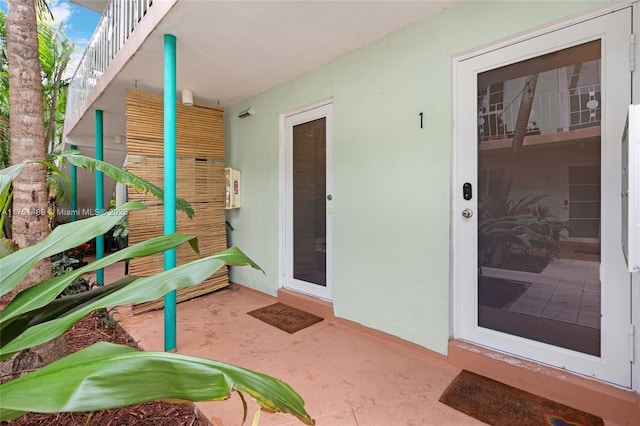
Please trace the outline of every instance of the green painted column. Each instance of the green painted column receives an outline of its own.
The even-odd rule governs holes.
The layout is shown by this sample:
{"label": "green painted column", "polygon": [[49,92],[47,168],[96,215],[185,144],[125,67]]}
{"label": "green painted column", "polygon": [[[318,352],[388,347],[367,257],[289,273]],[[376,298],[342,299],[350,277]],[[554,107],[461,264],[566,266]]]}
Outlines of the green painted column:
{"label": "green painted column", "polygon": [[[103,134],[103,110],[96,110],[95,119],[95,158],[98,160],[103,161],[103,156],[104,150],[103,143],[104,139]],[[103,213],[104,205],[104,182],[103,173],[96,170],[95,173],[95,198],[95,214],[98,215]],[[104,257],[104,236],[102,235],[96,237],[96,259],[100,259]],[[98,287],[104,285],[104,270],[101,268],[96,271],[96,279]]]}
{"label": "green painted column", "polygon": [[[176,140],[177,136],[176,123],[177,119],[176,104],[176,36],[169,34],[165,34],[164,39],[164,231],[165,235],[176,232]],[[166,295],[164,299],[164,341],[165,351],[174,351],[176,347],[176,291],[174,290]],[[168,270],[176,267],[176,248],[164,252],[164,269]]]}
{"label": "green painted column", "polygon": [[[70,211],[71,209],[70,220],[73,222],[77,220],[77,167],[71,164],[70,169],[71,190]],[[78,148],[74,145],[70,145],[71,150],[75,150]]]}

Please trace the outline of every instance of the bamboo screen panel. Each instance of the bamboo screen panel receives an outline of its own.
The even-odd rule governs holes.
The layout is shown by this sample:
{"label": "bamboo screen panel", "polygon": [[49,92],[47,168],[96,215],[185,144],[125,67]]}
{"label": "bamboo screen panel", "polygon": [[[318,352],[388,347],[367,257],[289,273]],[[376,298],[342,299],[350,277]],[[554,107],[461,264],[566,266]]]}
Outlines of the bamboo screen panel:
{"label": "bamboo screen panel", "polygon": [[[177,232],[197,236],[201,255],[209,255],[226,248],[225,210],[224,147],[223,108],[198,105],[187,107],[177,104],[177,195],[190,203],[195,211],[194,219],[190,219],[182,212],[177,213]],[[129,90],[126,101],[128,170],[163,188],[163,98],[160,96]],[[129,243],[133,244],[163,234],[163,204],[149,195],[129,190],[129,200],[139,200],[148,206],[145,210],[129,212]],[[229,285],[226,266],[200,285],[178,290],[177,295],[178,303]],[[141,259],[132,259],[130,269],[132,275],[146,276],[161,272],[165,266],[162,253],[154,256]],[[177,248],[177,265],[184,264],[199,257],[187,244]],[[162,308],[163,300],[139,304],[133,307],[134,314]]]}

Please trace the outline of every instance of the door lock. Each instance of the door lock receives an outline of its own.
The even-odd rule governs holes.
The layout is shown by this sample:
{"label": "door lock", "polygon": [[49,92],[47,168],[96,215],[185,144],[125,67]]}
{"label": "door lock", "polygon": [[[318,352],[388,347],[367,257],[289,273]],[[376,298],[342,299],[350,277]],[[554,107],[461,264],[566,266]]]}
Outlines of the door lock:
{"label": "door lock", "polygon": [[462,211],[462,216],[467,219],[472,217],[473,216],[473,212],[472,210],[467,208]]}
{"label": "door lock", "polygon": [[472,186],[471,183],[467,182],[463,184],[463,196],[464,200],[471,200],[473,196]]}
{"label": "door lock", "polygon": [[327,198],[327,200],[331,201],[332,199],[332,195],[330,194],[328,194],[326,198]]}

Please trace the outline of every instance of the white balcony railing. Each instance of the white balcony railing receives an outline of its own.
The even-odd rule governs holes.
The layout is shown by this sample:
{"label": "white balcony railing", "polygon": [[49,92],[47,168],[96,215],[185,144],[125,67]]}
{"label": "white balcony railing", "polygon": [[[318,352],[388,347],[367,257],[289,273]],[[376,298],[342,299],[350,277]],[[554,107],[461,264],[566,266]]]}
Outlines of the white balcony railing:
{"label": "white balcony railing", "polygon": [[[565,91],[557,91],[539,94],[535,96],[531,114],[527,128],[528,134],[544,134],[574,130],[582,128],[600,125],[601,113],[601,107],[600,84],[593,84]],[[480,142],[495,139],[512,138],[515,127],[521,99],[521,94],[514,100],[495,104],[483,105],[483,96],[479,97],[478,134]]]}
{"label": "white balcony railing", "polygon": [[65,121],[65,126],[69,118],[77,114],[100,77],[107,68],[153,4],[153,0],[110,0],[74,74],[69,85]]}

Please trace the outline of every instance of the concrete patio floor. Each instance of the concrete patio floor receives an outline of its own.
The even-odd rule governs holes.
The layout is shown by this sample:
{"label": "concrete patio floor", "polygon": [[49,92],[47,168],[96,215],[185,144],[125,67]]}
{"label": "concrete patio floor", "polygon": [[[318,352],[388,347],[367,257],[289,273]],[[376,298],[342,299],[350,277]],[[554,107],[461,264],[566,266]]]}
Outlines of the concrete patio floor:
{"label": "concrete patio floor", "polygon": [[[439,397],[460,370],[446,364],[445,357],[421,348],[339,320],[326,320],[290,335],[245,313],[275,302],[275,298],[236,285],[177,305],[177,340],[178,352],[227,362],[275,376],[290,384],[306,400],[305,408],[319,426],[467,425],[484,424],[439,402]],[[116,319],[145,350],[163,350],[163,311],[154,311],[134,316],[129,305],[117,308]],[[197,409],[214,425],[240,425],[242,421],[242,402],[235,393],[228,401],[197,403]],[[294,416],[261,412],[259,422],[261,426],[302,424]],[[125,272],[123,264],[117,264],[105,271],[106,283]],[[259,406],[247,397],[249,404],[248,425]]]}

